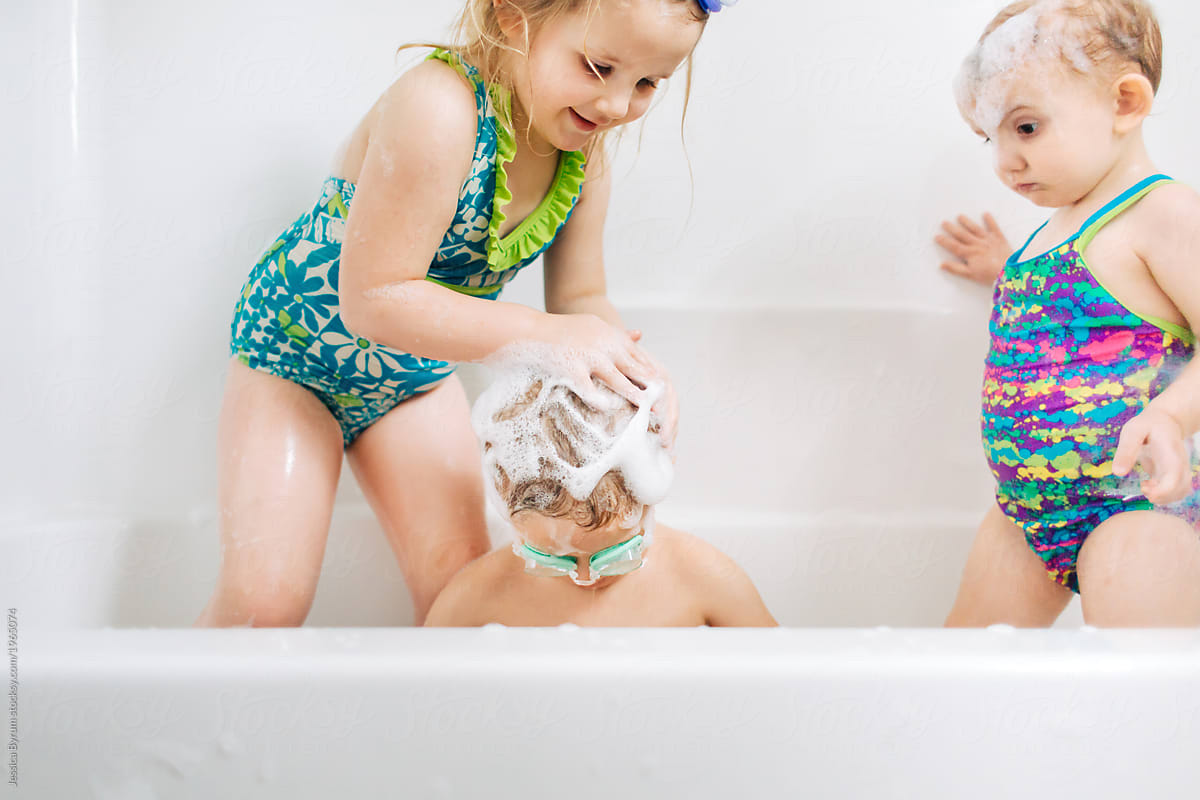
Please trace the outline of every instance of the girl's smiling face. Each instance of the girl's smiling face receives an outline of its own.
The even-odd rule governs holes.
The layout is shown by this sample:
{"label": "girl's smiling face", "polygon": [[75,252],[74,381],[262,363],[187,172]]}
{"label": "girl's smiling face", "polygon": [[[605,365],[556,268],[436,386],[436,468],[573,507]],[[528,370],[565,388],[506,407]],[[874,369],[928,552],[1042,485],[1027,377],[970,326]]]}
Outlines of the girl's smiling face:
{"label": "girl's smiling face", "polygon": [[[639,119],[647,110],[659,83],[672,75],[696,45],[704,26],[696,17],[693,0],[599,0],[589,13],[586,2],[581,10],[550,21],[534,35],[527,59],[512,58],[512,73],[519,115],[518,134],[531,122],[530,145],[537,149],[581,150],[593,135]],[[514,48],[524,48],[518,30],[509,35]]]}
{"label": "girl's smiling face", "polygon": [[1058,208],[1074,204],[1094,189],[1120,158],[1119,139],[1115,132],[1116,106],[1108,91],[1091,76],[1073,74],[1065,66],[1034,62],[1019,68],[1015,73],[997,78],[981,87],[972,104],[961,109],[967,122],[994,149],[994,169],[1001,182],[1040,207]]}

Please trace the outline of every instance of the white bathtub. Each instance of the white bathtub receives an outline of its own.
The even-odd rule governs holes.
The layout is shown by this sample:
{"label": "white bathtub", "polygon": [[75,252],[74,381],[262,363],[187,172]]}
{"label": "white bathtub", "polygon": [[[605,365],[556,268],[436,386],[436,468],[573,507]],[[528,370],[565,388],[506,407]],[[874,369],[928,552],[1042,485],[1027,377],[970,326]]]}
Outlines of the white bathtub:
{"label": "white bathtub", "polygon": [[[903,383],[897,373],[912,338],[959,342],[937,358],[950,375],[972,371],[980,342],[963,317],[923,315],[767,312],[688,315],[694,312],[629,314],[683,374],[709,374],[701,381],[680,380],[687,423],[680,435],[678,486],[661,517],[717,543],[743,565],[784,627],[778,630],[412,629],[405,587],[374,523],[349,486],[337,511],[310,627],[290,630],[186,630],[216,579],[217,537],[211,514],[16,523],[6,529],[0,583],[18,613],[20,794],[22,798],[162,798],[477,797],[645,797],[1011,797],[1035,790],[1107,797],[1194,797],[1200,741],[1200,633],[1081,630],[1074,607],[1054,631],[937,631],[950,603],[988,486],[973,434],[972,381],[966,377]],[[782,394],[770,388],[778,377],[743,354],[739,373],[749,384],[729,401],[722,375],[692,371],[696,359],[725,363],[768,329],[790,342],[811,341],[836,320],[845,334],[825,357],[798,349]],[[941,418],[936,449],[909,448],[915,421]],[[878,369],[847,369],[819,388],[837,364],[852,364],[884,348],[890,355]],[[781,449],[819,441],[799,463],[779,463],[764,442]],[[856,463],[862,483],[842,483],[835,472]],[[886,395],[890,412],[870,416]],[[723,452],[722,470],[705,454]]]}
{"label": "white bathtub", "polygon": [[[231,301],[256,255],[315,192],[329,153],[390,76],[397,43],[439,37],[450,5],[401,0],[238,2],[40,0],[5,8],[0,30],[0,118],[10,191],[0,194],[0,261],[10,302],[0,313],[6,344],[0,414],[6,426],[0,472],[0,605],[9,631],[7,701],[0,713],[0,800],[139,800],[189,798],[698,797],[937,798],[1045,795],[1195,797],[1200,776],[1200,638],[1195,633],[1086,631],[1073,605],[1053,631],[941,631],[973,533],[991,495],[976,428],[986,295],[936,275],[929,235],[946,214],[991,208],[1018,231],[1030,214],[1002,195],[955,117],[946,82],[959,54],[902,44],[912,40],[971,41],[994,4],[939,0],[922,16],[899,4],[834,5],[746,2],[720,16],[706,33],[691,110],[688,161],[678,148],[678,91],[650,118],[633,173],[630,142],[616,171],[607,249],[612,297],[674,374],[682,399],[678,481],[659,517],[714,542],[744,566],[784,628],[777,630],[412,630],[410,605],[397,568],[348,471],[343,474],[320,587],[305,629],[190,631],[217,577],[215,434]],[[1200,170],[1191,138],[1197,53],[1167,48],[1174,59],[1160,96],[1180,121],[1154,143],[1185,180]],[[806,137],[783,181],[751,160],[741,115],[762,106],[761,140]],[[1195,4],[1162,0],[1159,11],[1186,32]],[[536,304],[539,280],[532,270],[505,297]],[[822,32],[797,48],[796,30]]]}
{"label": "white bathtub", "polygon": [[81,631],[71,636],[32,634],[23,643],[21,798],[146,798],[503,797],[1004,798],[1066,794],[1105,798],[1194,798],[1200,731],[1200,638],[1195,633],[842,630],[521,630],[311,629],[238,631]]}

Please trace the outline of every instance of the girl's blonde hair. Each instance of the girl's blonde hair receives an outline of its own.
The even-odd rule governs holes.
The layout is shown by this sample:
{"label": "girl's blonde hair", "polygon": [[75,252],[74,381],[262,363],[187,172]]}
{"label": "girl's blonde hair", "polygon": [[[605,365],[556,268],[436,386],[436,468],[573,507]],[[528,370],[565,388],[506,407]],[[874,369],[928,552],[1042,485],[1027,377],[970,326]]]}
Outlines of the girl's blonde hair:
{"label": "girl's blonde hair", "polygon": [[[468,0],[452,29],[452,43],[446,45],[424,44],[403,45],[400,50],[416,47],[440,47],[454,53],[477,69],[486,84],[501,87],[513,97],[515,86],[512,78],[503,67],[503,54],[507,52],[527,55],[531,41],[545,25],[565,15],[582,11],[591,17],[602,0],[502,0],[520,16],[524,42],[520,48],[509,44],[501,26],[493,0]],[[694,0],[672,0],[689,6],[696,21],[706,24],[709,14]],[[690,53],[687,59],[683,116],[685,120],[692,82],[693,65]],[[584,155],[590,159],[607,135],[606,131],[592,135],[583,149]],[[507,115],[511,109],[496,108],[501,124],[513,129],[513,120]]]}
{"label": "girl's blonde hair", "polygon": [[[1049,3],[1044,0],[1017,0],[1000,11],[987,26],[980,38],[980,43],[1006,21],[1038,6],[1045,6],[1045,17],[1052,18],[1062,25],[1061,31],[1080,47],[1091,62],[1115,77],[1123,70],[1135,65],[1149,81],[1156,94],[1162,74],[1162,41],[1160,28],[1152,7],[1143,0],[1059,0]],[[1063,63],[1078,71],[1078,66],[1067,59]]]}

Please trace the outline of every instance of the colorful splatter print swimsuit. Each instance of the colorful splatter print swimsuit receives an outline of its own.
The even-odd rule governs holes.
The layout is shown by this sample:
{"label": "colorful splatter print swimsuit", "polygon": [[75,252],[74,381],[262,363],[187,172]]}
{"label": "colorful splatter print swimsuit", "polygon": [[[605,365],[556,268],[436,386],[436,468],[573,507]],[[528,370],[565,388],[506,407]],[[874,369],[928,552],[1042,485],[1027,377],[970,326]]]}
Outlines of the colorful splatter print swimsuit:
{"label": "colorful splatter print swimsuit", "polygon": [[[231,330],[231,353],[248,366],[303,384],[322,401],[339,423],[346,447],[366,428],[405,399],[434,387],[453,372],[453,365],[392,349],[348,331],[341,316],[338,286],[342,241],[356,185],[335,176],[326,179],[316,204],[271,245],[253,269],[236,304]],[[496,107],[507,109],[509,98],[504,89],[486,86],[475,68],[445,50],[430,55],[457,70],[473,87],[478,115],[476,146],[471,170],[461,189],[456,215],[434,255],[426,279],[479,298],[496,299],[505,284],[546,249],[573,212],[584,178],[584,156],[578,152],[562,152],[550,189],[535,211],[503,238],[498,232],[505,219],[502,207],[512,199],[503,165],[516,154],[513,133],[497,120]]]}
{"label": "colorful splatter print swimsuit", "polygon": [[[1019,260],[1039,230],[1009,259],[996,283],[990,324],[991,344],[985,367],[981,424],[987,460],[998,483],[996,499],[1004,514],[1023,529],[1030,547],[1042,558],[1052,579],[1077,592],[1076,559],[1086,537],[1107,518],[1125,511],[1154,508],[1133,481],[1112,476],[1112,461],[1123,425],[1159,394],[1193,355],[1194,337],[1191,331],[1163,320],[1141,317],[1130,311],[1095,279],[1082,254],[1102,227],[1155,188],[1172,181],[1157,174],[1129,189],[1090,218],[1073,237],[1040,256]],[[1200,524],[1196,495],[1169,510]],[[1193,458],[1194,486],[1200,492],[1200,469]]]}

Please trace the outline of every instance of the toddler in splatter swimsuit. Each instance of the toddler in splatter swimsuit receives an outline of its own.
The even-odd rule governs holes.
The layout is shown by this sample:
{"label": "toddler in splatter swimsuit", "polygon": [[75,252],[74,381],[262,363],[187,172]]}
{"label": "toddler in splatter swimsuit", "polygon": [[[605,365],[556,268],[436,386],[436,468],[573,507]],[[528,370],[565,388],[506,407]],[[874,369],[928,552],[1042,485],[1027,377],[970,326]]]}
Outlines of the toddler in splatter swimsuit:
{"label": "toddler in splatter swimsuit", "polygon": [[1008,187],[1054,213],[1005,264],[994,286],[990,349],[985,366],[981,423],[986,456],[997,483],[996,504],[982,522],[947,625],[1048,625],[1078,591],[1085,621],[1099,625],[1200,625],[1200,470],[1190,443],[1200,426],[1200,366],[1194,360],[1194,330],[1200,323],[1200,195],[1157,171],[1143,142],[1142,123],[1150,112],[1161,75],[1161,38],[1155,15],[1142,0],[1023,0],[1000,11],[964,64],[955,89],[962,115],[994,151],[996,173]]}

